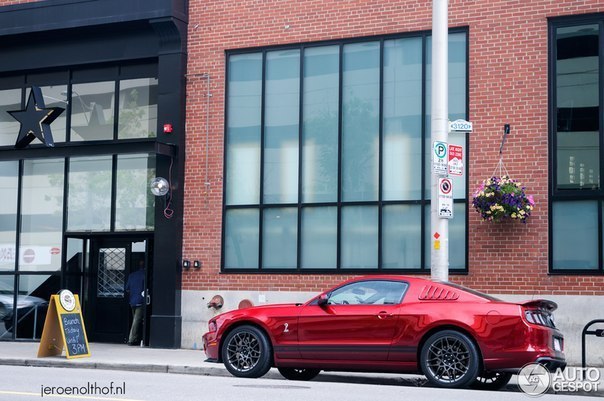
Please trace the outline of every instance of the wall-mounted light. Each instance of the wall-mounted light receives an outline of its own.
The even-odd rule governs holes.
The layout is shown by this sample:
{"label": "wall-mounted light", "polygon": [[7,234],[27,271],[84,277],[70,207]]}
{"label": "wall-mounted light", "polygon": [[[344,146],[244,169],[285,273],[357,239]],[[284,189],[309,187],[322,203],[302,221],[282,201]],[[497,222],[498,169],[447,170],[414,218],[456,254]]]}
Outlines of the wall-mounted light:
{"label": "wall-mounted light", "polygon": [[184,259],[183,261],[182,259],[182,268],[185,270],[189,270],[191,266],[189,260]]}
{"label": "wall-mounted light", "polygon": [[171,208],[171,202],[172,198],[170,190],[170,184],[168,180],[162,177],[156,177],[150,181],[150,190],[153,195],[157,197],[164,197],[164,208],[163,213],[166,218],[171,218],[174,212]]}
{"label": "wall-mounted light", "polygon": [[155,177],[157,178],[152,179],[150,183],[150,187],[151,193],[155,196],[165,196],[169,191],[169,183],[165,178],[161,177]]}
{"label": "wall-mounted light", "polygon": [[201,267],[201,262],[199,260],[195,260],[193,263],[194,270],[195,269],[200,269]]}

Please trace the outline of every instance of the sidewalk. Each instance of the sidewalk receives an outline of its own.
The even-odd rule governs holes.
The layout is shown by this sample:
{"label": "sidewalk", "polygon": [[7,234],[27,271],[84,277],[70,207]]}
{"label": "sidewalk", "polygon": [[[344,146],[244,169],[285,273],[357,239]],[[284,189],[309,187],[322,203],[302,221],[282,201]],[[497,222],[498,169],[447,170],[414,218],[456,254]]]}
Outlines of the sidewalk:
{"label": "sidewalk", "polygon": [[[159,349],[144,347],[135,347],[119,344],[89,343],[91,356],[67,360],[64,356],[37,358],[39,343],[27,342],[0,342],[0,365],[50,367],[76,368],[169,373],[211,376],[232,376],[226,369],[222,363],[205,362],[206,356],[202,350],[178,349]],[[424,376],[412,375],[339,372],[329,372],[322,375],[316,380],[361,383],[420,386],[426,382]],[[283,379],[276,369],[272,369],[262,378],[275,379]]]}
{"label": "sidewalk", "polygon": [[0,365],[51,367],[64,367],[151,372],[176,373],[221,376],[231,376],[222,364],[205,362],[206,356],[202,350],[170,349],[159,349],[144,347],[135,347],[117,344],[93,343],[89,344],[91,356],[67,360],[64,356],[37,358],[39,343],[27,342],[0,342]]}
{"label": "sidewalk", "polygon": [[[182,374],[210,376],[223,376],[230,377],[231,375],[221,363],[205,362],[206,356],[202,350],[178,349],[160,349],[144,347],[135,347],[119,344],[89,343],[91,357],[67,360],[64,356],[37,358],[39,343],[29,342],[0,342],[0,365],[73,368],[117,370]],[[409,386],[426,386],[426,377],[418,375],[377,373],[324,372],[314,380],[318,381]],[[282,376],[274,368],[262,378],[283,380]],[[506,387],[506,391],[519,391],[517,385],[517,375],[511,381]],[[600,388],[596,395],[604,395],[604,389]],[[604,379],[604,370],[600,370]]]}

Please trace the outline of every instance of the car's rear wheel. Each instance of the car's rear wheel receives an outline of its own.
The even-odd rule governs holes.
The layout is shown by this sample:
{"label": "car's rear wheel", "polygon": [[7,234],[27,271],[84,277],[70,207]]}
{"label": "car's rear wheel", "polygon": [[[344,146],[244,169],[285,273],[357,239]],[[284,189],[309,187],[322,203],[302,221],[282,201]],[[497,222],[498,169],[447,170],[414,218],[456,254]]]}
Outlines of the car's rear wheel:
{"label": "car's rear wheel", "polygon": [[422,370],[429,382],[438,387],[455,388],[464,387],[474,380],[478,375],[480,363],[478,350],[471,339],[466,335],[457,331],[451,330],[444,330],[431,335],[423,345],[420,356],[420,362]]}
{"label": "car's rear wheel", "polygon": [[281,368],[277,368],[282,376],[289,380],[304,381],[312,380],[314,378],[320,373],[320,369],[294,368],[288,368],[285,367]]}
{"label": "car's rear wheel", "polygon": [[247,325],[237,327],[230,332],[224,340],[221,352],[224,365],[231,374],[238,377],[253,378],[257,378],[262,376],[270,370],[272,362],[272,350],[271,345],[267,337],[261,330],[256,327]]}
{"label": "car's rear wheel", "polygon": [[481,373],[470,385],[471,388],[482,390],[498,390],[504,387],[510,380],[513,374],[506,372],[494,372],[486,371]]}

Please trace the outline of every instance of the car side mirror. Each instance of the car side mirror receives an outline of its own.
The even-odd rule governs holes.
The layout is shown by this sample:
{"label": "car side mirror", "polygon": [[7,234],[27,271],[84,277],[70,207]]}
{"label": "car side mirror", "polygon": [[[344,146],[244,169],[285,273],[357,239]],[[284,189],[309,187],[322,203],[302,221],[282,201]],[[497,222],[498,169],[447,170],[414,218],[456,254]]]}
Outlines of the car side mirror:
{"label": "car side mirror", "polygon": [[328,294],[321,294],[318,299],[317,302],[318,305],[320,306],[324,306],[328,304],[328,300],[329,300]]}

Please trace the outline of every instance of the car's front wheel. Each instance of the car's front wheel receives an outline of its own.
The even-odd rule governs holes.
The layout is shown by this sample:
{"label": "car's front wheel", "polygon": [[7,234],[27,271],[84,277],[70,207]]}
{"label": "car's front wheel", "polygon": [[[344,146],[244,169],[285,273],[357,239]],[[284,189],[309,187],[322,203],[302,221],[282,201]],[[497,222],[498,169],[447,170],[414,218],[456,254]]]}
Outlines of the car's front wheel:
{"label": "car's front wheel", "polygon": [[486,371],[481,373],[470,385],[470,387],[481,390],[498,390],[502,388],[511,380],[512,374],[507,372],[490,372]]}
{"label": "car's front wheel", "polygon": [[238,377],[253,378],[257,378],[262,376],[270,370],[272,362],[272,350],[271,345],[266,335],[261,330],[256,327],[248,325],[244,325],[235,328],[227,335],[223,343],[221,353],[223,362],[228,371],[233,375]]}
{"label": "car's front wheel", "polygon": [[284,368],[277,368],[282,376],[289,380],[304,381],[312,380],[314,378],[320,373],[320,369],[294,368],[288,368],[282,367]]}
{"label": "car's front wheel", "polygon": [[480,363],[478,350],[470,338],[466,335],[457,331],[451,330],[444,330],[431,335],[424,344],[421,351],[420,358],[421,367],[429,382],[438,387],[455,388],[465,387],[478,376]]}

